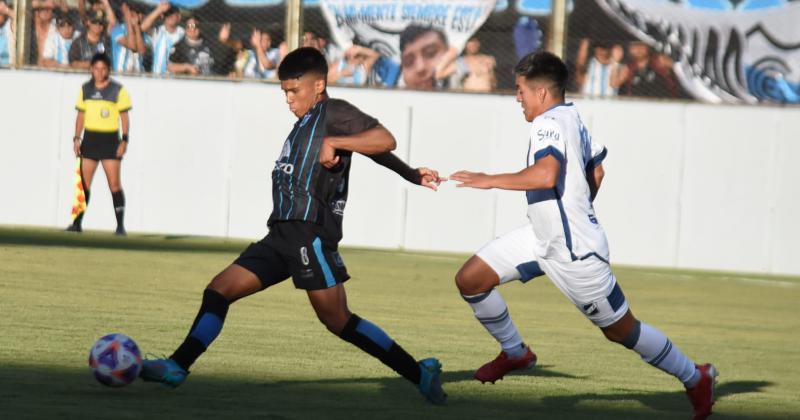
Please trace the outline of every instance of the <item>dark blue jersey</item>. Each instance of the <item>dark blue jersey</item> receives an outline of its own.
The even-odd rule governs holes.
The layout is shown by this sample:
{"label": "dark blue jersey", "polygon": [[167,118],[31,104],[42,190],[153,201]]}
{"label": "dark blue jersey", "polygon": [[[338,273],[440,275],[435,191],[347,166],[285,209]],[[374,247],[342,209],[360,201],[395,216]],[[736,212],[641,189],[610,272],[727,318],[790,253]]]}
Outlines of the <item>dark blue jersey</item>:
{"label": "dark blue jersey", "polygon": [[318,162],[319,152],[323,139],[328,136],[345,136],[354,135],[379,126],[379,122],[374,118],[365,114],[346,101],[335,99],[326,99],[316,104],[312,109],[296,122],[285,142],[272,174],[272,185],[273,210],[267,225],[280,221],[306,221],[324,225],[332,229],[341,238],[341,225],[348,192],[348,181],[352,152],[346,151],[336,151],[341,161],[333,168],[327,169]]}

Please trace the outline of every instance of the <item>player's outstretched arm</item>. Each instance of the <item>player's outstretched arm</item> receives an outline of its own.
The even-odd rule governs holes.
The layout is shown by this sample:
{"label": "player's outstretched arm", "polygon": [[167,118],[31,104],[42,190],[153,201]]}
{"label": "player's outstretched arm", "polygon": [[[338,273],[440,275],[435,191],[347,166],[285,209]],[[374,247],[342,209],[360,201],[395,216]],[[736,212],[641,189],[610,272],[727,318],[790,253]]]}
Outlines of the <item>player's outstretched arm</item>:
{"label": "player's outstretched arm", "polygon": [[391,152],[388,152],[375,155],[366,155],[371,159],[377,163],[389,169],[398,174],[406,180],[414,184],[426,187],[436,191],[439,184],[447,179],[440,177],[438,171],[426,167],[412,168]]}
{"label": "player's outstretched arm", "polygon": [[460,182],[457,187],[467,187],[483,189],[488,189],[495,188],[509,190],[526,190],[547,189],[554,188],[558,181],[561,164],[554,156],[549,155],[537,160],[535,164],[524,169],[516,173],[498,174],[493,175],[482,173],[464,171],[460,171],[450,175],[450,179]]}
{"label": "player's outstretched arm", "polygon": [[331,168],[339,163],[339,158],[336,154],[336,150],[345,150],[360,153],[366,155],[373,155],[393,151],[396,147],[396,141],[393,135],[385,128],[379,125],[373,128],[369,129],[357,134],[346,136],[333,136],[324,138],[319,155],[319,162],[327,168]]}

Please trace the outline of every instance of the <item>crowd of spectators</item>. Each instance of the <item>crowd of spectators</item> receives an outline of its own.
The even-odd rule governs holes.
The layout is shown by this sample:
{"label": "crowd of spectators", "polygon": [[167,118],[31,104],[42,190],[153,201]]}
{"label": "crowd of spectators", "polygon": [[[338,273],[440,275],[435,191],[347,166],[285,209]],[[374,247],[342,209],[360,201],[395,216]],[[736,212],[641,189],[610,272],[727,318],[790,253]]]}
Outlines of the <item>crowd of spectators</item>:
{"label": "crowd of spectators", "polygon": [[[103,52],[112,58],[112,71],[119,73],[150,73],[156,75],[172,74],[277,80],[277,66],[288,51],[278,32],[242,24],[203,22],[197,15],[190,15],[165,0],[150,10],[137,9],[141,4],[114,3],[117,9],[107,0],[77,0],[77,7],[69,7],[66,0],[31,0],[30,44],[25,64],[51,68],[85,69],[94,53]],[[339,85],[395,87],[417,89],[449,89],[473,92],[491,92],[498,88],[496,58],[481,51],[481,38],[474,36],[467,41],[462,51],[451,46],[444,32],[434,27],[412,24],[405,28],[399,35],[400,58],[390,58],[356,40],[351,46],[341,49],[320,33],[308,31],[303,34],[302,46],[316,48],[323,52],[329,63],[328,83]],[[574,60],[574,92],[593,97],[633,96],[678,98],[682,93],[674,76],[669,58],[656,53],[643,42],[631,42],[625,45],[582,39]],[[12,65],[15,57],[15,13],[4,0],[0,0],[0,68]],[[514,28],[512,35],[516,48],[534,35],[536,48],[541,48],[541,31],[523,19]]]}
{"label": "crowd of spectators", "polygon": [[642,42],[635,41],[627,43],[627,50],[620,44],[612,44],[601,40],[597,41],[582,39],[575,60],[575,71],[574,78],[576,91],[586,96],[593,97],[608,98],[618,96],[630,96],[656,98],[681,98],[683,94],[672,70],[673,64],[670,58],[662,54],[656,54],[651,47]]}

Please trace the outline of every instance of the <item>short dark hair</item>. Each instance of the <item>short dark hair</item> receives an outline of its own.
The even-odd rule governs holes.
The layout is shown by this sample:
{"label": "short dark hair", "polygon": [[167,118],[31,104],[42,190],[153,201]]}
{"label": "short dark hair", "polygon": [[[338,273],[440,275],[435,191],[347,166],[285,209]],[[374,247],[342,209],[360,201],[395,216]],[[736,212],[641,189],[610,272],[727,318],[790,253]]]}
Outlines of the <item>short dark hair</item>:
{"label": "short dark hair", "polygon": [[316,74],[326,78],[328,71],[328,64],[323,54],[317,49],[310,47],[301,47],[287,54],[281,62],[278,68],[278,77],[281,81],[299,78],[306,74]]}
{"label": "short dark hair", "polygon": [[430,25],[410,24],[401,32],[399,41],[400,47],[400,51],[403,52],[407,44],[413,42],[425,34],[432,32],[436,33],[444,44],[448,46],[448,41],[446,36],[443,31]]}
{"label": "short dark hair", "polygon": [[111,66],[111,60],[108,55],[107,55],[103,52],[98,52],[93,55],[91,59],[90,64],[92,66],[97,62],[101,61],[106,64],[106,66],[110,68]]}
{"label": "short dark hair", "polygon": [[553,82],[562,96],[565,94],[566,86],[568,78],[568,71],[566,66],[562,60],[557,56],[549,52],[541,51],[526,55],[518,62],[514,69],[514,73],[519,76],[523,76],[527,80],[532,80],[541,79]]}

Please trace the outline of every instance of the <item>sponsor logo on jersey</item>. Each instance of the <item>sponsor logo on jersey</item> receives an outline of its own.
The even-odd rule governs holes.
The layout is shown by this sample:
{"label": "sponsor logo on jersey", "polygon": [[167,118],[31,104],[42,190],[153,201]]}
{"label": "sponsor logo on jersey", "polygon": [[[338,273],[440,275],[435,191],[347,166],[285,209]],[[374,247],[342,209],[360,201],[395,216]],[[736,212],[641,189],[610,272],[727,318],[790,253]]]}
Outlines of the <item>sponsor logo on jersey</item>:
{"label": "sponsor logo on jersey", "polygon": [[110,110],[107,108],[102,108],[100,112],[101,117],[104,118],[108,118],[110,115]]}
{"label": "sponsor logo on jersey", "polygon": [[283,162],[277,161],[276,164],[275,170],[283,172],[287,174],[288,175],[292,175],[293,173],[294,167],[295,166],[290,163]]}
{"label": "sponsor logo on jersey", "polygon": [[560,133],[559,133],[555,130],[550,130],[540,129],[538,130],[537,131],[538,141],[542,141],[546,139],[557,141],[560,139]]}

